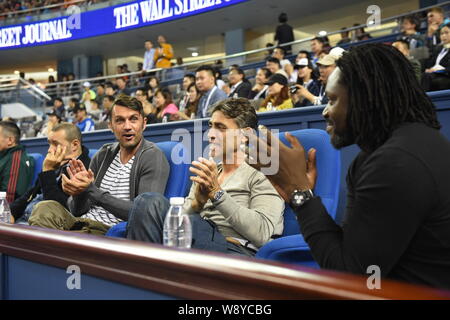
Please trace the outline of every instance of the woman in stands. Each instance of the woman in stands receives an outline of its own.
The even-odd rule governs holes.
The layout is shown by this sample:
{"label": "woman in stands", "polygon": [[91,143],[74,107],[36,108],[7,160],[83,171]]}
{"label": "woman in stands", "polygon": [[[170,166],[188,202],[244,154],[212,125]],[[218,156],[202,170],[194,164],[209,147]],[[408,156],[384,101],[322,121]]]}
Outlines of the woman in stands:
{"label": "woman in stands", "polygon": [[170,118],[171,121],[186,120],[194,119],[197,112],[198,105],[201,95],[195,84],[196,83],[192,83],[188,86],[187,90],[189,98],[188,102],[184,110],[181,110],[176,113],[172,114]]}
{"label": "woman in stands", "polygon": [[312,63],[307,59],[304,58],[297,61],[298,73],[297,83],[295,87],[290,91],[292,100],[294,104],[294,107],[299,107],[310,106],[314,105],[316,101],[316,97],[320,95],[320,92],[323,85],[317,78],[317,75],[313,68]]}
{"label": "woman in stands", "polygon": [[286,77],[281,74],[277,73],[272,75],[266,83],[269,87],[268,88],[268,95],[257,112],[271,111],[288,109],[293,108],[293,104],[291,99],[289,95],[288,81]]}
{"label": "woman in stands", "polygon": [[157,123],[157,115],[158,111],[148,100],[148,96],[146,91],[144,88],[140,88],[136,90],[135,95],[136,99],[140,101],[142,104],[144,113],[147,119],[147,124]]}
{"label": "woman in stands", "polygon": [[154,103],[153,99],[156,92],[157,91],[160,89],[160,83],[158,78],[153,76],[149,78],[147,88],[148,101],[151,103]]}
{"label": "woman in stands", "polygon": [[177,107],[173,102],[172,95],[169,90],[165,89],[160,89],[156,91],[153,99],[155,104],[158,111],[157,118],[158,122],[168,122],[171,115],[176,113],[179,111]]}
{"label": "woman in stands", "polygon": [[431,58],[425,64],[427,68],[424,73],[422,77],[422,86],[425,91],[430,91],[443,90],[450,89],[450,23],[446,23],[440,30],[441,43],[432,54]]}

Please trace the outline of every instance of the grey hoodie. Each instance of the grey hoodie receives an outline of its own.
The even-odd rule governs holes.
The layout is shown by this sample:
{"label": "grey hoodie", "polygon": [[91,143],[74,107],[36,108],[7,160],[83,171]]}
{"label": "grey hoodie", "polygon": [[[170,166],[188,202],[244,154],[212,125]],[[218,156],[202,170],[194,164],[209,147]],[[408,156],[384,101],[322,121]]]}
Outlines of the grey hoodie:
{"label": "grey hoodie", "polygon": [[97,152],[91,161],[90,168],[94,173],[95,177],[95,181],[84,192],[77,196],[70,197],[68,201],[68,206],[71,212],[75,217],[79,217],[88,212],[90,208],[94,205],[100,206],[118,218],[127,221],[129,212],[131,208],[133,199],[140,194],[147,192],[153,192],[164,193],[170,169],[169,164],[163,152],[152,142],[148,141],[143,138],[143,142],[136,153],[130,174],[130,197],[131,201],[122,200],[114,197],[108,192],[100,189],[101,182],[108,168],[119,151],[119,142],[106,144]]}

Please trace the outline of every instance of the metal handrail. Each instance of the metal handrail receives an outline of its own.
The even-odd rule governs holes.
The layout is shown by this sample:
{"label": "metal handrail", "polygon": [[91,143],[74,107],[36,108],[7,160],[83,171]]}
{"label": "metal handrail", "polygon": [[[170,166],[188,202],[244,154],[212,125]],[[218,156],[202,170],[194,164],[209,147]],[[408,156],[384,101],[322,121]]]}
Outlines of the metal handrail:
{"label": "metal handrail", "polygon": [[[278,46],[275,45],[274,46],[255,49],[219,57],[208,58],[203,60],[186,63],[171,68],[183,68],[207,63],[219,60],[223,60],[237,58],[254,54],[263,52],[274,49]],[[52,86],[63,85],[86,82],[86,81],[93,82],[100,80],[104,80],[122,77],[141,75],[142,71],[126,73],[116,74],[106,76],[86,78],[82,79],[68,81],[54,82],[53,81]],[[398,15],[385,18],[380,20],[380,24],[387,23],[385,22],[393,21],[406,16],[419,13],[430,9],[437,6],[433,5]],[[365,24],[360,24],[360,25],[336,31],[328,32],[327,35],[332,35],[347,31],[351,31],[362,28],[373,27],[373,26]],[[283,47],[285,46],[300,44],[313,40],[316,36],[312,36],[279,45]],[[170,68],[163,69],[161,68],[153,68],[155,69],[145,70],[147,72],[157,72],[163,70],[169,70]],[[446,1],[439,4],[439,6],[444,6],[450,4],[450,1]],[[381,31],[392,28],[378,29],[377,31]],[[75,0],[78,1],[85,1],[83,0]]]}

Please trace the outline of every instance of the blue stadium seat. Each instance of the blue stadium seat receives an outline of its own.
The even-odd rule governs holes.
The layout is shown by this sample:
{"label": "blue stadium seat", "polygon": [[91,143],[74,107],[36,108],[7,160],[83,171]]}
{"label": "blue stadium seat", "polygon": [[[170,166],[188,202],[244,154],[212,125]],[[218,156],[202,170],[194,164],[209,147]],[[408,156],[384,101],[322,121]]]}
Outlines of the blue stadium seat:
{"label": "blue stadium seat", "polygon": [[97,153],[98,149],[89,149],[89,157],[91,160],[96,153]]}
{"label": "blue stadium seat", "polygon": [[33,175],[32,184],[31,184],[33,187],[38,178],[38,174],[42,171],[43,162],[45,158],[44,157],[42,154],[38,153],[31,153],[28,155],[34,159],[34,171]]}
{"label": "blue stadium seat", "polygon": [[[183,197],[187,194],[189,183],[189,169],[190,159],[188,159],[188,154],[182,143],[171,141],[166,142],[156,143],[156,144],[164,153],[170,165],[170,172],[164,195],[166,198],[175,197]],[[127,224],[126,222],[122,222],[109,229],[105,236],[116,237],[125,237]]]}
{"label": "blue stadium seat", "polygon": [[[331,145],[329,136],[325,131],[317,129],[306,129],[291,132],[301,143],[304,147],[306,152],[311,148],[317,149],[316,158],[316,162],[318,173],[314,194],[321,197],[323,203],[330,215],[335,219],[338,204],[341,166],[340,152]],[[271,241],[262,247],[255,256],[259,258],[306,265],[312,267],[317,267],[311,256],[309,248],[301,235],[296,216],[287,203],[284,215],[284,229],[282,237]],[[290,146],[283,133],[279,133],[279,137],[282,142]]]}

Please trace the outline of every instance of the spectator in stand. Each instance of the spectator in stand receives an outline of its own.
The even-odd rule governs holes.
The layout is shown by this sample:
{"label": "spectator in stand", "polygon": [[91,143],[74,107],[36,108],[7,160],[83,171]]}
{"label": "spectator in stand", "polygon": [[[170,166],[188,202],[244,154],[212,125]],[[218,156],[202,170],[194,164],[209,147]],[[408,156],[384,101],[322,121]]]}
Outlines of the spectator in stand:
{"label": "spectator in stand", "polygon": [[74,109],[74,113],[76,121],[76,124],[82,133],[93,131],[95,130],[95,124],[93,120],[87,116],[87,111],[85,107],[85,106],[80,105],[82,106],[79,106]]}
{"label": "spectator in stand", "polygon": [[82,145],[82,136],[80,130],[74,124],[64,123],[56,125],[48,131],[48,137],[49,148],[43,163],[43,167],[34,186],[30,187],[27,192],[11,204],[11,212],[16,222],[27,222],[35,205],[40,202],[50,200],[55,201],[67,208],[67,201],[69,196],[62,191],[62,174],[68,175],[68,162],[72,159],[80,159],[87,168],[90,162],[89,154],[89,150]]}
{"label": "spectator in stand", "polygon": [[[360,27],[360,28],[354,30],[352,42],[356,42],[368,40],[372,38],[372,36],[368,33],[365,31],[364,27]],[[357,23],[356,23],[352,26],[355,27],[361,25]]]}
{"label": "spectator in stand", "polygon": [[224,80],[222,78],[222,74],[220,68],[216,67],[214,67],[216,80],[216,86],[221,90],[223,90],[223,87],[225,84]]}
{"label": "spectator in stand", "polygon": [[410,56],[409,45],[410,44],[406,41],[402,40],[396,40],[392,45],[397,49],[409,60],[413,67],[414,72],[419,82],[421,81],[422,69],[421,63],[416,59]]}
{"label": "spectator in stand", "polygon": [[114,97],[109,95],[107,95],[103,98],[102,107],[103,105],[103,110],[100,116],[100,122],[106,122],[110,120],[110,116],[112,107],[114,101]]}
{"label": "spectator in stand", "polygon": [[233,68],[235,69],[231,69],[228,75],[229,82],[231,86],[230,91],[231,91],[228,97],[236,98],[243,97],[247,98],[248,97],[251,90],[251,85],[246,78],[243,70],[239,68]]}
{"label": "spectator in stand", "polygon": [[101,113],[102,115],[102,110],[100,109],[98,105],[97,100],[91,100],[91,111],[89,112],[89,116],[95,121],[93,122],[98,122],[100,119]]}
{"label": "spectator in stand", "polygon": [[53,110],[57,116],[61,118],[64,121],[66,118],[66,110],[64,106],[64,102],[63,102],[62,98],[58,97],[54,99]]}
{"label": "spectator in stand", "polygon": [[68,118],[67,121],[72,122],[74,121],[74,115],[73,111],[75,107],[79,106],[79,100],[76,98],[70,98],[67,113],[65,114],[69,115],[66,117]]}
{"label": "spectator in stand", "polygon": [[34,171],[34,159],[27,155],[24,147],[20,143],[20,138],[21,136],[19,127],[14,122],[8,121],[0,121],[0,192],[6,192],[6,200],[10,203],[25,193],[32,180]]}
{"label": "spectator in stand", "polygon": [[424,36],[418,32],[420,24],[420,22],[416,16],[412,15],[402,18],[402,31],[401,35],[396,40],[404,40],[409,44],[409,48],[412,49],[418,48],[424,46],[425,42]]}
{"label": "spectator in stand", "polygon": [[[257,114],[246,98],[225,100],[214,107],[209,123],[208,138],[210,145],[209,159],[200,158],[192,163],[190,170],[193,174],[190,178],[193,183],[182,210],[188,214],[192,224],[192,244],[194,249],[203,249],[244,256],[253,257],[261,246],[282,233],[284,202],[265,176],[248,165],[245,160],[245,153],[239,146],[248,144],[244,132],[255,130],[258,125]],[[170,202],[158,193],[140,195],[135,201],[129,215],[128,232],[127,239],[163,244],[163,224]]]}
{"label": "spectator in stand", "polygon": [[185,108],[188,103],[189,99],[189,94],[188,89],[192,83],[195,83],[195,75],[190,73],[186,74],[183,78],[182,85],[182,89],[180,95],[180,97],[177,104],[179,106],[180,110]]}
{"label": "spectator in stand", "polygon": [[[68,94],[72,96],[76,96],[75,95],[79,97],[80,92],[79,83],[77,82],[73,82],[75,83],[69,83],[68,86],[67,91],[68,89]],[[68,81],[75,81],[75,74],[73,73],[69,73],[68,76]]]}
{"label": "spectator in stand", "polygon": [[342,27],[341,30],[341,34],[340,32],[341,37],[340,41],[337,44],[337,46],[339,46],[350,43],[351,41],[351,39],[349,35],[349,31],[346,31],[347,27]]}
{"label": "spectator in stand", "polygon": [[102,84],[97,84],[96,87],[96,96],[95,100],[96,100],[99,107],[101,107],[103,102],[104,97],[106,96],[105,91],[105,86]]}
{"label": "spectator in stand", "polygon": [[61,123],[61,119],[55,111],[54,110],[51,112],[47,113],[47,117],[48,117],[46,122],[39,132],[38,131],[37,137],[45,137],[49,134],[48,133],[52,131],[53,127],[54,127],[58,124]]}
{"label": "spectator in stand", "polygon": [[437,46],[431,56],[425,64],[426,69],[424,74],[422,76],[422,86],[425,91],[433,91],[450,89],[450,22],[440,29],[440,34],[441,44]]}
{"label": "spectator in stand", "polygon": [[282,70],[283,68],[286,72],[286,66],[291,65],[291,62],[287,59],[285,59],[285,49],[281,47],[278,47],[274,49],[272,56],[278,59],[280,63]]}
{"label": "spectator in stand", "polygon": [[90,82],[85,82],[84,81],[83,86],[85,90],[82,96],[81,103],[81,104],[85,104],[84,105],[88,111],[89,113],[91,109],[91,100],[95,100],[96,96],[95,92],[94,91],[90,89],[91,85]]}
{"label": "spectator in stand", "polygon": [[226,81],[224,81],[224,83],[222,87],[222,91],[226,94],[227,98],[228,96],[231,92],[231,86],[228,80]]}
{"label": "spectator in stand", "polygon": [[196,89],[195,83],[191,83],[188,88],[187,93],[189,98],[187,103],[184,109],[179,111],[171,116],[170,119],[171,121],[195,119],[195,116],[197,112],[199,102],[201,95],[197,88]]}
{"label": "spectator in stand", "polygon": [[[314,150],[305,150],[298,139],[286,133],[286,137],[292,147],[274,142],[276,137],[271,137],[272,145],[277,146],[280,166],[278,173],[267,177],[296,214],[302,235],[311,249],[311,254],[322,269],[330,269],[366,275],[368,267],[378,266],[379,277],[450,290],[450,204],[448,193],[450,186],[450,143],[443,133],[433,103],[428,95],[420,88],[410,65],[403,55],[390,46],[381,44],[368,44],[354,47],[337,62],[338,66],[330,77],[326,90],[330,98],[330,102],[323,112],[331,142],[336,149],[355,145],[361,150],[349,167],[347,177],[347,206],[342,225],[338,225],[329,215],[320,198],[313,194],[316,176],[325,173],[316,171]],[[263,136],[270,136],[269,132],[264,132]],[[272,151],[269,146],[267,153]]]}
{"label": "spectator in stand", "polygon": [[427,14],[427,21],[428,25],[427,30],[425,42],[426,46],[429,48],[431,53],[435,51],[436,46],[437,46],[441,43],[440,36],[440,29],[446,24],[450,22],[449,18],[445,18],[443,9],[439,7],[434,7],[429,10]]}
{"label": "spectator in stand", "polygon": [[[278,18],[280,25],[277,26],[275,33],[274,39],[277,43],[278,47],[279,46],[285,43],[293,42],[294,40],[294,34],[293,29],[288,23],[287,25],[288,18],[286,13],[281,13]],[[291,44],[286,46],[283,46],[284,50],[285,50],[286,54],[291,54],[292,50]]]}
{"label": "spectator in stand", "polygon": [[57,95],[63,97],[68,96],[70,95],[68,91],[68,84],[64,83],[68,81],[68,76],[64,74],[59,79],[61,83],[60,82],[57,86]]}
{"label": "spectator in stand", "polygon": [[[266,83],[269,79],[272,74],[272,73],[268,68],[264,67],[259,69],[258,70],[255,79],[255,84],[249,94],[248,99],[254,100],[256,101],[261,99],[265,99],[267,95],[268,85],[266,85]],[[257,110],[260,107],[258,106]]]}
{"label": "spectator in stand", "polygon": [[296,89],[291,89],[291,98],[294,104],[294,107],[298,107],[311,106],[319,102],[317,98],[320,94],[321,90],[324,90],[321,82],[317,78],[312,65],[310,61],[304,58],[299,61],[298,77],[296,86]]}
{"label": "spectator in stand", "polygon": [[216,103],[227,98],[226,93],[221,90],[217,88],[215,81],[215,70],[210,66],[205,65],[200,67],[196,70],[196,85],[198,89],[202,94],[202,96],[200,99],[196,117],[201,118],[210,117],[211,107]]}
{"label": "spectator in stand", "polygon": [[124,78],[120,77],[116,79],[116,84],[118,89],[117,90],[117,94],[123,94],[128,95],[130,94],[130,90],[127,85],[127,81]]}
{"label": "spectator in stand", "polygon": [[115,97],[117,93],[114,84],[111,82],[106,82],[105,87],[105,94],[111,96]]}
{"label": "spectator in stand", "polygon": [[145,119],[143,115],[142,106],[137,99],[122,95],[115,101],[112,111],[110,126],[118,142],[105,144],[96,154],[91,161],[89,170],[78,160],[70,160],[69,177],[62,175],[62,185],[63,191],[71,196],[67,202],[70,212],[59,203],[42,202],[37,205],[29,221],[30,225],[62,230],[104,235],[110,227],[124,220],[127,222],[133,199],[144,192],[164,192],[169,172],[169,166],[163,152],[154,144],[144,139]]}
{"label": "spectator in stand", "polygon": [[146,124],[158,123],[157,118],[158,110],[148,101],[148,97],[147,92],[144,88],[140,88],[136,90],[135,96],[138,101],[140,101],[143,107],[144,116],[148,119],[147,120]]}
{"label": "spectator in stand", "polygon": [[155,66],[158,68],[170,68],[171,66],[171,60],[174,56],[173,47],[169,44],[168,44],[164,36],[160,35],[158,38],[159,47],[155,50],[155,54],[154,58]]}
{"label": "spectator in stand", "polygon": [[266,67],[270,70],[272,74],[279,73],[286,77],[287,78],[289,77],[287,73],[282,69],[279,59],[272,57],[266,60]]}
{"label": "spectator in stand", "polygon": [[158,110],[157,118],[158,122],[168,122],[172,114],[176,114],[179,111],[177,106],[173,103],[172,96],[171,92],[167,89],[160,89],[155,93],[154,100],[155,105]]}
{"label": "spectator in stand", "polygon": [[143,65],[142,75],[145,75],[147,71],[153,69],[155,65],[155,60],[154,62],[155,57],[155,53],[156,51],[154,47],[153,49],[153,44],[151,40],[146,40],[144,44],[145,49]]}
{"label": "spectator in stand", "polygon": [[151,77],[150,77],[148,81],[148,85],[147,89],[148,99],[150,103],[153,103],[154,93],[155,95],[156,91],[160,89],[160,83],[158,78],[153,76]]}
{"label": "spectator in stand", "polygon": [[289,94],[288,82],[287,78],[277,72],[276,74],[273,74],[265,84],[268,85],[268,94],[266,98],[263,102],[257,112],[273,111],[278,110],[283,110],[293,108],[293,104]]}
{"label": "spectator in stand", "polygon": [[45,92],[52,100],[56,98],[57,96],[57,88],[55,84],[55,80],[54,76],[51,75],[48,77],[48,81],[45,87]]}
{"label": "spectator in stand", "polygon": [[[265,59],[266,60],[272,57],[273,53],[273,49],[267,49],[267,51]],[[274,47],[274,44],[272,43],[266,43],[266,48],[270,48]]]}
{"label": "spectator in stand", "polygon": [[327,43],[323,37],[316,37],[312,40],[311,41],[311,50],[312,54],[311,61],[314,67],[314,69],[317,65],[316,64],[319,59],[319,54],[326,49]]}

